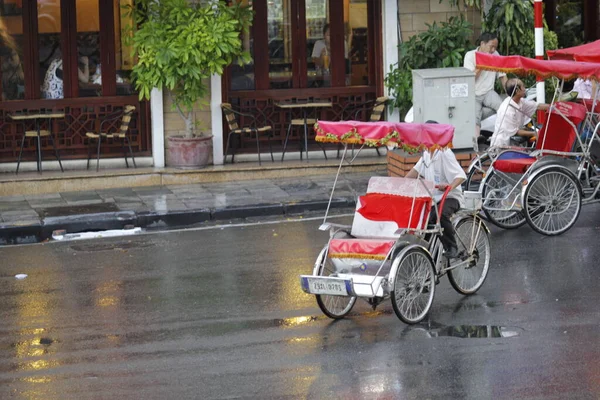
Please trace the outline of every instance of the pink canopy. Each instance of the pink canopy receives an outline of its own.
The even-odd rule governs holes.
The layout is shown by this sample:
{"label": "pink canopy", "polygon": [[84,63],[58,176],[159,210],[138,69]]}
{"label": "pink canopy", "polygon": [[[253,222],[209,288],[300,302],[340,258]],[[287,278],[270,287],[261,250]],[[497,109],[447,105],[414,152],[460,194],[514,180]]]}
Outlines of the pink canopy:
{"label": "pink canopy", "polygon": [[548,50],[547,53],[549,58],[556,60],[573,60],[583,62],[593,62],[600,63],[600,40],[598,40],[593,42],[573,47],[555,50]]}
{"label": "pink canopy", "polygon": [[325,142],[357,144],[365,144],[369,146],[378,147],[383,145],[401,147],[411,152],[441,148],[451,147],[455,128],[451,125],[442,124],[397,123],[391,122],[370,122],[348,121],[333,122],[329,121],[319,121],[315,124],[316,140],[320,142]]}
{"label": "pink canopy", "polygon": [[560,79],[568,80],[579,77],[585,79],[600,81],[600,63],[579,62],[564,60],[540,60],[519,56],[501,56],[478,52],[476,54],[476,64],[479,69],[512,73],[520,75],[535,75],[540,78],[545,79],[551,77],[556,77]]}

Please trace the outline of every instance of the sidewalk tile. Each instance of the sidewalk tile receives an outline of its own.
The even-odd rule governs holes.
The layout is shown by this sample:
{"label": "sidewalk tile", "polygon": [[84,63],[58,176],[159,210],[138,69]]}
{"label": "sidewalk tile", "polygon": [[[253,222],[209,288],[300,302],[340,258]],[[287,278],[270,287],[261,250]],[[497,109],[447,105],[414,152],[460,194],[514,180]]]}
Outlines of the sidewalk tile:
{"label": "sidewalk tile", "polygon": [[59,199],[63,200],[60,193],[46,193],[48,194],[27,195],[25,195],[25,199],[30,202],[32,201],[34,202],[38,202],[41,200],[55,199]]}
{"label": "sidewalk tile", "polygon": [[103,200],[95,191],[85,191],[83,192],[67,192],[61,193],[61,197],[68,203],[75,202],[79,202],[95,200]]}
{"label": "sidewalk tile", "polygon": [[0,212],[13,211],[15,211],[25,209],[29,209],[30,207],[29,203],[25,200],[21,201],[15,201],[5,202],[0,200]]}

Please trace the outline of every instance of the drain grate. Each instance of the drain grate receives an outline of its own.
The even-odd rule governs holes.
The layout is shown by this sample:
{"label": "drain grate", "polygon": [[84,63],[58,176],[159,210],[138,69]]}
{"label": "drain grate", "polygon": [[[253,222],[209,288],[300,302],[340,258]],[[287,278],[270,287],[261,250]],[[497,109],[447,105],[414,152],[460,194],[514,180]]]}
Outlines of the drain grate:
{"label": "drain grate", "polygon": [[117,212],[121,211],[115,203],[96,203],[98,204],[79,205],[52,207],[36,209],[41,218],[55,217],[59,217],[75,215],[95,214],[102,213]]}
{"label": "drain grate", "polygon": [[118,241],[120,242],[108,243],[87,243],[75,244],[69,247],[73,250],[79,252],[90,252],[113,251],[117,251],[133,249],[153,247],[154,243],[147,241]]}

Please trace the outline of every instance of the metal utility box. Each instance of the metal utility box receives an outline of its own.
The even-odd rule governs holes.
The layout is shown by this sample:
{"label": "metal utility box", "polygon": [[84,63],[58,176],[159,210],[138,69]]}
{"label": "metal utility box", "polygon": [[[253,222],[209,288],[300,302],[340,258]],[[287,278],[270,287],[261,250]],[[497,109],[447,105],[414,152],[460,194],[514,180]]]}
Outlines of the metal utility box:
{"label": "metal utility box", "polygon": [[453,144],[455,149],[473,148],[473,138],[475,134],[475,73],[465,68],[437,68],[435,69],[412,70],[413,82],[413,104],[414,122],[421,123],[431,120],[441,123],[454,125],[455,129]]}

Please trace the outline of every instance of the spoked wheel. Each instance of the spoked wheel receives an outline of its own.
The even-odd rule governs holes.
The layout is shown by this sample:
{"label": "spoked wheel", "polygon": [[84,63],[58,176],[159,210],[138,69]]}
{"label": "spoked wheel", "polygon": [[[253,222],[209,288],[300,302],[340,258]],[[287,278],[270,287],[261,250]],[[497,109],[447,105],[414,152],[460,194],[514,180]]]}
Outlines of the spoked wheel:
{"label": "spoked wheel", "polygon": [[[485,214],[490,221],[496,225],[504,229],[514,229],[523,225],[526,220],[521,210],[507,210],[512,204],[515,197],[521,192],[517,189],[513,190],[520,181],[506,174],[495,171],[491,171],[488,175],[482,193],[482,197],[484,200],[484,205],[483,209]],[[507,209],[506,211],[501,209]]]}
{"label": "spoked wheel", "polygon": [[467,178],[465,182],[465,186],[466,190],[471,191],[478,191],[480,187],[481,182],[485,174],[489,168],[492,162],[491,158],[488,154],[484,154],[479,157],[478,161],[474,163],[467,173]]}
{"label": "spoked wheel", "polygon": [[490,259],[490,243],[488,231],[482,220],[478,217],[473,217],[469,216],[459,221],[456,227],[456,237],[459,248],[465,252],[469,261],[449,271],[448,276],[450,282],[453,288],[458,292],[462,294],[469,295],[475,293],[483,284],[488,274]]}
{"label": "spoked wheel", "polygon": [[557,235],[565,232],[575,224],[581,210],[582,197],[580,185],[571,173],[561,168],[556,167],[547,170],[537,175],[528,183],[524,195],[524,210],[527,221],[533,229],[539,233],[550,236]]}
{"label": "spoked wheel", "polygon": [[432,304],[435,291],[435,272],[433,262],[431,258],[423,248],[419,247],[414,247],[402,253],[394,260],[394,264],[398,264],[395,276],[393,290],[391,296],[393,308],[399,319],[408,324],[414,324],[420,322],[427,314]]}
{"label": "spoked wheel", "polygon": [[[352,309],[356,301],[356,297],[347,296],[315,295],[319,307],[326,316],[333,319],[340,319],[347,315]],[[317,261],[320,265],[318,272],[318,276],[330,276],[336,273],[334,266],[330,258],[325,258],[327,247],[321,251]]]}

